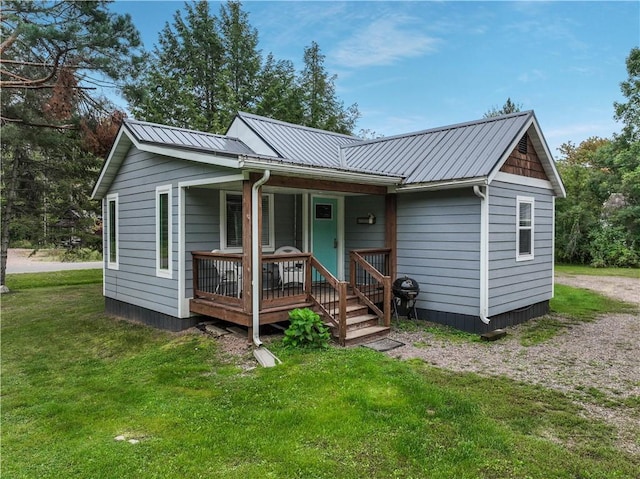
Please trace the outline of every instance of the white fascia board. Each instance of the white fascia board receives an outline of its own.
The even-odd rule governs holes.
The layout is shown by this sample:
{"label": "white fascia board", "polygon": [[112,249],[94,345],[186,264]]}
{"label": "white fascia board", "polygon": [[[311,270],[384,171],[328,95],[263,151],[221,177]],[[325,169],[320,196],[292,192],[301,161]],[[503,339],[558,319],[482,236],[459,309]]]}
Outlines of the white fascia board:
{"label": "white fascia board", "polygon": [[206,178],[202,179],[181,181],[177,184],[180,188],[200,186],[204,186],[216,184],[220,184],[236,182],[245,180],[249,177],[248,173],[244,173],[240,174],[228,175],[218,177]]}
{"label": "white fascia board", "polygon": [[267,169],[274,173],[284,173],[290,176],[299,176],[320,179],[337,180],[337,181],[384,186],[391,186],[399,184],[402,180],[401,177],[346,171],[323,167],[300,165],[288,163],[274,162],[267,159],[264,160],[242,156],[239,162],[240,168],[253,169],[260,171]]}
{"label": "white fascia board", "polygon": [[134,138],[132,138],[134,146],[139,150],[151,153],[169,157],[182,159],[201,163],[219,166],[231,168],[238,168],[238,157],[230,157],[220,156],[214,153],[206,153],[194,150],[168,147],[139,142]]}
{"label": "white fascia board", "polygon": [[[98,199],[98,195],[103,198],[105,192],[99,193],[102,188],[102,184],[108,171],[110,170],[114,161],[118,164],[113,166],[117,169],[125,153],[121,153],[124,148],[128,149],[133,142],[132,136],[127,132],[125,127],[121,126],[117,136],[114,142],[111,150],[103,166],[98,179],[91,194],[91,199]],[[121,142],[123,135],[127,137],[129,144],[127,145],[121,144]]]}
{"label": "white fascia board", "polygon": [[554,186],[550,181],[531,177],[527,177],[503,172],[499,172],[494,176],[493,181],[497,181],[502,182],[519,185],[529,186],[549,190],[554,190]]}
{"label": "white fascia board", "polygon": [[487,177],[477,177],[475,178],[457,180],[451,180],[428,183],[412,184],[400,186],[396,189],[396,193],[404,193],[420,191],[439,190],[451,189],[478,186],[484,186],[488,184]]}
{"label": "white fascia board", "polygon": [[566,196],[566,191],[558,171],[555,165],[555,162],[551,153],[538,125],[537,121],[533,121],[533,126],[536,131],[537,137],[543,149],[548,160],[548,165],[551,169],[552,173],[551,181],[558,197],[565,198]]}

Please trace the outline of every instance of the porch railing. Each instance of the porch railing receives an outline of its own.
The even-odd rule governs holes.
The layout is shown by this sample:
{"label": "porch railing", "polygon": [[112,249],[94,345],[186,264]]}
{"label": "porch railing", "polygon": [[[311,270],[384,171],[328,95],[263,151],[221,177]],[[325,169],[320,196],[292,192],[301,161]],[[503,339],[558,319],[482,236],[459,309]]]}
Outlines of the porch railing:
{"label": "porch railing", "polygon": [[345,345],[347,326],[346,320],[347,302],[347,289],[348,283],[344,281],[340,281],[331,274],[316,258],[312,256],[309,278],[312,285],[311,299],[321,311],[326,320],[339,330],[338,336],[339,344]]}
{"label": "porch railing", "polygon": [[[347,304],[350,285],[354,294],[389,328],[391,319],[391,278],[389,274],[390,249],[369,249],[350,252],[350,282],[340,281],[309,253],[296,253],[262,256],[260,310],[272,312],[293,304],[313,302],[324,317],[338,332],[339,343],[345,345],[347,329]],[[242,254],[233,254],[201,251],[192,253],[193,265],[193,287],[194,297],[217,302],[235,309],[243,309],[243,258]]]}
{"label": "porch railing", "polygon": [[[389,265],[391,250],[384,247],[383,249],[371,249],[355,250],[350,252],[350,284],[354,292],[383,322],[384,326],[389,327],[391,322],[391,278],[389,274],[390,269]],[[382,304],[382,309],[377,305]]]}
{"label": "porch railing", "polygon": [[303,300],[309,296],[311,287],[310,279],[307,276],[310,269],[310,265],[311,253],[285,253],[287,254],[269,255],[262,255],[262,275],[261,298],[263,304],[272,306],[289,303],[295,298]]}
{"label": "porch railing", "polygon": [[242,286],[242,254],[227,254],[201,251],[192,253],[193,277],[193,284],[194,298],[200,298],[207,299],[237,306],[242,306],[241,298]]}

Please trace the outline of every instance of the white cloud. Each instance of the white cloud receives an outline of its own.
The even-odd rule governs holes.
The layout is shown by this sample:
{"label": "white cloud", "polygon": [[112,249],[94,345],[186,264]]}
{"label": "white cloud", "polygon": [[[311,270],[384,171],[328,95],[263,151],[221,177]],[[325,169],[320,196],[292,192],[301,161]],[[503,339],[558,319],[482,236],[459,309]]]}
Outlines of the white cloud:
{"label": "white cloud", "polygon": [[425,34],[416,28],[410,28],[413,18],[403,15],[394,15],[378,19],[374,21],[337,46],[330,56],[335,63],[353,68],[372,66],[390,65],[402,59],[417,57],[436,51],[439,40]]}
{"label": "white cloud", "polygon": [[570,141],[578,146],[583,141],[591,137],[612,138],[613,134],[620,131],[620,126],[612,119],[608,121],[599,120],[580,122],[578,121],[574,123],[568,122],[547,129],[543,132],[549,145],[551,152],[554,156],[558,156],[558,148],[564,143]]}
{"label": "white cloud", "polygon": [[533,69],[533,70],[526,72],[521,73],[518,77],[518,81],[526,83],[533,82],[546,79],[546,75],[541,71],[537,69]]}

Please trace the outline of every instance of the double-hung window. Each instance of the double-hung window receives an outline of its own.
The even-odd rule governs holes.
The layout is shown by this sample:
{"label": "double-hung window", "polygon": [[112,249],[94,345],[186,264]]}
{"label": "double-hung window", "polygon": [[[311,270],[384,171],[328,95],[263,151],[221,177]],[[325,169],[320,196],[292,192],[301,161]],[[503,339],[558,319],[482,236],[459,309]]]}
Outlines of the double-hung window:
{"label": "double-hung window", "polygon": [[119,269],[119,239],[118,232],[118,193],[115,194],[107,195],[106,202],[106,219],[107,249],[107,269]]}
{"label": "double-hung window", "polygon": [[534,257],[534,211],[535,201],[533,197],[517,196],[516,201],[516,261],[532,260]]}
{"label": "double-hung window", "polygon": [[172,216],[171,185],[165,186],[160,186],[156,188],[156,275],[160,277],[172,278]]}
{"label": "double-hung window", "polygon": [[[228,252],[241,252],[243,243],[242,193],[223,191],[221,193],[221,226],[220,230],[221,242],[221,249]],[[273,204],[273,194],[262,194],[262,226],[261,239],[263,249],[273,251],[275,242]]]}

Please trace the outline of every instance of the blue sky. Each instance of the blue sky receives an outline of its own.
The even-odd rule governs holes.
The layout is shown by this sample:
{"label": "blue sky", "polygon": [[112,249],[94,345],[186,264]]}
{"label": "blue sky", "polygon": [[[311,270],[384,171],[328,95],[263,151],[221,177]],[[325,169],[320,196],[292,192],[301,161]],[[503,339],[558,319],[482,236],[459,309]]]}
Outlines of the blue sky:
{"label": "blue sky", "polygon": [[[448,2],[286,2],[254,1],[243,3],[251,24],[258,29],[261,49],[264,55],[272,51],[277,59],[290,59],[300,69],[304,47],[316,40],[326,57],[325,66],[329,72],[337,74],[337,93],[346,105],[357,103],[361,114],[356,130],[367,129],[386,136],[478,119],[492,107],[501,107],[508,97],[525,109],[535,111],[552,153],[558,158],[557,147],[568,140],[576,144],[591,136],[609,137],[622,128],[613,118],[613,102],[623,100],[618,84],[627,78],[625,59],[633,47],[640,45],[640,1],[578,2]],[[120,13],[130,13],[148,50],[152,49],[165,22],[171,22],[175,11],[184,7],[183,1],[118,1],[110,8]],[[211,2],[211,10],[217,14],[220,2]]]}

